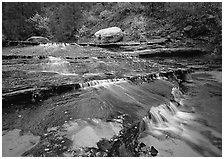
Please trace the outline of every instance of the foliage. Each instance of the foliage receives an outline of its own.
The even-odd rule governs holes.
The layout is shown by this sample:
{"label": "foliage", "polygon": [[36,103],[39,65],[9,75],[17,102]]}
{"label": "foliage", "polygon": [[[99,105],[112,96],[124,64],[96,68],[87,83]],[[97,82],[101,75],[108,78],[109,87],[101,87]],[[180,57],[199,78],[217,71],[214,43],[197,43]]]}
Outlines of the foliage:
{"label": "foliage", "polygon": [[[189,25],[194,28],[189,38],[195,38],[203,36],[208,36],[210,40],[209,43],[220,43],[221,39],[221,18],[222,6],[220,2],[177,2],[173,3],[169,2],[90,2],[77,2],[73,3],[65,2],[50,3],[40,2],[42,3],[17,2],[13,3],[9,2],[3,2],[3,8],[2,27],[3,33],[8,39],[15,40],[23,40],[32,35],[39,35],[48,37],[55,41],[64,42],[72,42],[84,39],[91,41],[95,32],[103,28],[115,26],[120,27],[126,34],[126,40],[140,40],[143,34],[148,38],[152,38],[158,36],[166,36],[171,35],[175,37],[182,35],[183,29]],[[187,39],[189,35],[184,35]]]}
{"label": "foliage", "polygon": [[27,21],[31,23],[34,27],[34,28],[36,31],[36,35],[51,37],[51,31],[49,27],[49,19],[48,17],[44,17],[42,16],[38,13],[37,12],[34,16],[30,17]]}
{"label": "foliage", "polygon": [[8,39],[17,40],[23,40],[29,36],[31,33],[32,35],[33,29],[32,24],[31,24],[27,21],[27,17],[28,18],[34,14],[35,12],[39,12],[41,10],[41,6],[40,3],[27,3],[29,2],[24,3],[14,2],[16,3],[8,2],[3,2],[2,5],[2,15],[3,13],[2,20],[2,28],[3,32]]}
{"label": "foliage", "polygon": [[78,3],[70,3],[72,4],[66,3],[61,3],[58,5],[54,5],[48,10],[47,15],[49,19],[49,27],[55,40],[60,42],[67,41],[76,41],[77,39],[78,28],[82,27],[81,26],[82,16],[82,12],[80,11],[80,7]]}

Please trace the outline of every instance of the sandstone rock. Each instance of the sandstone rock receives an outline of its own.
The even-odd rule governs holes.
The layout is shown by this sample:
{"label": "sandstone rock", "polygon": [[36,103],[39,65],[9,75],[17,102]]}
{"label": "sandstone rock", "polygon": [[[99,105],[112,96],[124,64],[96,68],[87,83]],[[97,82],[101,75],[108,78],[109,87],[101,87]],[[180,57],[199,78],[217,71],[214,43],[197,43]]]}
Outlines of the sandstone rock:
{"label": "sandstone rock", "polygon": [[117,27],[109,27],[111,28],[106,28],[98,31],[94,34],[98,43],[111,43],[121,41],[123,38],[123,34],[121,29]]}

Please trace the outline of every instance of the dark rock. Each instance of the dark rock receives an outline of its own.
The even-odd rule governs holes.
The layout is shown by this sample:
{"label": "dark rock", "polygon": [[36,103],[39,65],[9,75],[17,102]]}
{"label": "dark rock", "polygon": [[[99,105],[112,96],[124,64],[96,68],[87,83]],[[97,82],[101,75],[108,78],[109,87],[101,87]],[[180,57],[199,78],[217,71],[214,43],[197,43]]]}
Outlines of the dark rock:
{"label": "dark rock", "polygon": [[182,48],[162,48],[145,50],[140,52],[141,51],[136,51],[135,54],[137,54],[140,58],[144,58],[161,57],[178,57],[176,56],[187,57],[197,56],[199,55],[206,54],[208,51],[202,48],[194,48],[188,47],[184,47]]}
{"label": "dark rock", "polygon": [[111,145],[110,141],[107,140],[107,139],[104,139],[100,140],[97,144],[98,148],[103,151],[107,151],[106,152],[110,149],[111,149],[112,146]]}
{"label": "dark rock", "polygon": [[153,145],[151,148],[151,155],[153,156],[157,156],[158,152],[159,151],[155,149]]}
{"label": "dark rock", "polygon": [[139,147],[140,146],[141,147],[145,147],[146,145],[144,143],[140,143]]}
{"label": "dark rock", "polygon": [[105,152],[97,152],[95,156],[98,157],[107,157],[107,153]]}
{"label": "dark rock", "polygon": [[80,84],[74,84],[74,88],[77,89],[81,88]]}

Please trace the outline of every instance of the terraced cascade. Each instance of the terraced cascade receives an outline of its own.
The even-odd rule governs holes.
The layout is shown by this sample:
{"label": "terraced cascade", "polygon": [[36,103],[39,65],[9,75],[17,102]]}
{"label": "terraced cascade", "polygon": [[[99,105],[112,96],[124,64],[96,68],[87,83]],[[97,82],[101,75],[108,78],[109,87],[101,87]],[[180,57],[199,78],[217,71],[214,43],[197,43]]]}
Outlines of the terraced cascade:
{"label": "terraced cascade", "polygon": [[[140,81],[145,82],[163,78],[167,79],[168,78],[173,78],[173,80],[177,80],[177,78],[183,78],[183,81],[186,73],[192,71],[189,69],[177,69],[175,70],[171,70],[167,72],[162,71],[158,73],[151,73],[134,76],[129,76],[122,78],[117,78],[101,80],[93,80],[81,83],[77,83],[71,82],[67,84],[62,84],[58,86],[54,86],[37,88],[37,87],[25,89],[17,91],[13,91],[8,93],[4,93],[3,96],[3,101],[4,105],[10,107],[10,104],[13,104],[14,102],[19,100],[21,102],[25,103],[29,103],[33,101],[36,102],[44,100],[52,96],[62,93],[68,92],[73,90],[77,90],[81,88],[94,87],[103,86],[130,81]],[[25,97],[27,98],[22,98]]]}
{"label": "terraced cascade", "polygon": [[109,156],[127,157],[176,156],[180,157],[185,156],[221,156],[222,146],[222,120],[222,106],[221,102],[222,92],[222,87],[220,67],[220,60],[214,65],[207,64],[199,57],[195,58],[189,57],[183,58],[179,57],[169,58],[160,57],[156,58],[144,57],[140,58],[132,53],[112,52],[97,48],[84,48],[72,45],[45,45],[23,48],[16,48],[4,53],[3,60],[3,86],[2,101],[3,105],[2,124],[4,152],[3,156],[47,156],[52,157],[61,156],[65,157],[90,156],[104,157]]}
{"label": "terraced cascade", "polygon": [[[25,156],[87,156],[152,156],[150,146],[154,146],[159,151],[158,156],[167,155],[168,151],[161,149],[161,147],[165,149],[163,145],[169,145],[177,150],[180,143],[187,150],[181,154],[196,156],[220,156],[221,152],[220,147],[211,140],[211,136],[217,139],[221,139],[221,133],[200,121],[204,120],[201,116],[194,113],[194,108],[188,107],[184,100],[190,98],[181,92],[177,82],[186,81],[186,70],[179,70],[168,73],[164,72],[142,76],[130,77],[125,79],[103,80],[97,80],[79,84],[79,96],[74,96],[76,91],[67,93],[67,94],[57,98],[51,105],[52,108],[48,109],[44,121],[37,119],[35,121],[40,124],[35,125],[31,122],[24,121],[29,129],[45,133],[39,143],[28,151],[22,154]],[[202,135],[205,132],[210,132],[210,137]],[[143,143],[146,145],[144,150],[139,145]],[[41,107],[47,104],[48,99]],[[43,125],[46,125],[43,131]],[[178,154],[173,155],[178,157]],[[56,142],[58,146],[55,147]],[[61,116],[61,118],[56,117]]]}

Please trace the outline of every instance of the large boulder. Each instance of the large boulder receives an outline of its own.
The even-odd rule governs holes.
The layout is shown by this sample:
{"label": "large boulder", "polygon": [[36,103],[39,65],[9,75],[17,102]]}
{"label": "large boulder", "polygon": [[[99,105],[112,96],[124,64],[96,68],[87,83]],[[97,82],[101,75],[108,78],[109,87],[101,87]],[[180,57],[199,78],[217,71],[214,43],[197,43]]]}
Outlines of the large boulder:
{"label": "large boulder", "polygon": [[111,28],[106,28],[98,31],[94,34],[98,43],[113,43],[121,41],[123,38],[123,33],[121,29],[117,27],[109,27]]}

